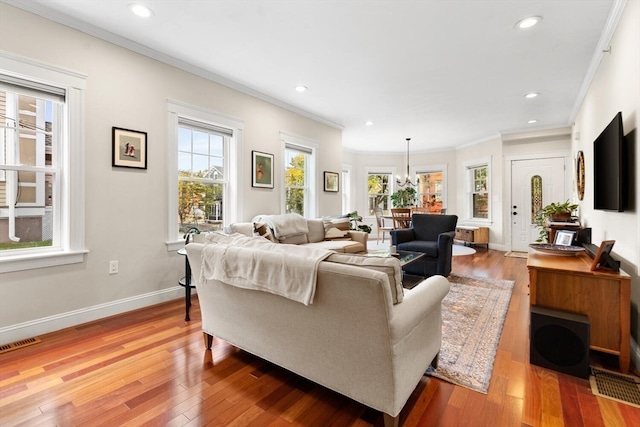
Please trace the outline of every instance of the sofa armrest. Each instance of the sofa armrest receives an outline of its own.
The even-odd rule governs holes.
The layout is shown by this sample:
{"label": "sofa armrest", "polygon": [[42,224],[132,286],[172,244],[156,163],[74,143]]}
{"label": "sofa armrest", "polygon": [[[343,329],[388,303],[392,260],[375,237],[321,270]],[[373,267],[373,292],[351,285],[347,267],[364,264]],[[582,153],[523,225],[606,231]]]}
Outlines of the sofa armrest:
{"label": "sofa armrest", "polygon": [[428,278],[414,288],[405,290],[405,294],[402,303],[393,306],[393,318],[391,324],[391,328],[393,339],[396,342],[406,336],[430,313],[434,310],[441,310],[441,303],[450,290],[450,283],[444,276],[436,275]]}
{"label": "sofa armrest", "polygon": [[392,239],[392,245],[397,245],[406,242],[415,240],[415,234],[413,228],[409,228],[407,229],[399,229],[391,230],[390,232]]}
{"label": "sofa armrest", "polygon": [[367,247],[368,235],[368,233],[362,231],[350,230],[348,234],[348,235],[353,241],[361,243],[364,247],[366,252]]}
{"label": "sofa armrest", "polygon": [[455,231],[451,231],[449,232],[445,232],[438,235],[438,250],[445,249],[453,244],[453,242],[455,235]]}

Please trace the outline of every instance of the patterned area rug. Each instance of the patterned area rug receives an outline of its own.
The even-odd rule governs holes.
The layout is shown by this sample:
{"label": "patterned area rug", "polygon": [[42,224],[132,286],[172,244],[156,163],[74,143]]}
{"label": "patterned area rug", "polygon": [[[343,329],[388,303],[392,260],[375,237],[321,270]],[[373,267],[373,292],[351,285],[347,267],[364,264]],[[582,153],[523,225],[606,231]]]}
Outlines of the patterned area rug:
{"label": "patterned area rug", "polygon": [[452,288],[443,301],[443,335],[437,370],[429,368],[426,374],[487,394],[496,352],[515,281],[489,279],[459,276],[453,274],[448,278]]}

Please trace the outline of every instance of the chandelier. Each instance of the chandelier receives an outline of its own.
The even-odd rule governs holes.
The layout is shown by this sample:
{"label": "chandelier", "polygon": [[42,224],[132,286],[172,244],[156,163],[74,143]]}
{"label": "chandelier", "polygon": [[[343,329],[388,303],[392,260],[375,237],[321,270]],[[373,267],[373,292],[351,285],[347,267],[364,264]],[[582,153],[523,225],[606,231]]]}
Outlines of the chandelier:
{"label": "chandelier", "polygon": [[407,158],[406,173],[404,181],[401,180],[399,175],[396,176],[396,181],[397,185],[401,188],[406,187],[404,186],[415,187],[419,185],[419,179],[416,175],[416,182],[414,183],[410,178],[409,172],[410,168],[409,153],[409,143],[412,138],[406,138],[407,144]]}

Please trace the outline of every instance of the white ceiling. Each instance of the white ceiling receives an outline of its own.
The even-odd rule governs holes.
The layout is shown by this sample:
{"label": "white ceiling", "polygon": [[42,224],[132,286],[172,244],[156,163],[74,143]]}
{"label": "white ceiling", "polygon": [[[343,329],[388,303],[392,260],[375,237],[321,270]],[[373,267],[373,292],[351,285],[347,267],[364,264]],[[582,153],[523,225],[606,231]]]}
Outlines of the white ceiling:
{"label": "white ceiling", "polygon": [[[270,1],[140,0],[155,13],[150,19],[134,17],[127,6],[136,0],[6,0],[12,4],[165,61],[342,128],[344,148],[360,151],[398,152],[405,150],[407,137],[412,137],[412,151],[452,148],[505,133],[569,126],[584,91],[583,85],[602,48],[598,46],[615,0],[514,0],[348,1],[310,0]],[[519,19],[533,15],[543,16],[541,24],[528,30],[516,30],[514,26]],[[540,92],[538,99],[524,99],[527,92]],[[293,88],[301,83],[310,89],[303,94]],[[367,120],[374,121],[374,126],[365,126]],[[538,120],[537,124],[527,124],[530,119]]]}

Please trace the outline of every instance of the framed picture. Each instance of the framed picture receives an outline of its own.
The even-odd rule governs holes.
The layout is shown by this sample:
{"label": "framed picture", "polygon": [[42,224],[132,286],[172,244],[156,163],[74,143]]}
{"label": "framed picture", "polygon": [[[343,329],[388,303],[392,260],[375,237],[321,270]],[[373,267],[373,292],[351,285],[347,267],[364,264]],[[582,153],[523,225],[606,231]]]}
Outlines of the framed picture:
{"label": "framed picture", "polygon": [[563,230],[558,230],[555,235],[553,244],[556,245],[567,246],[571,246],[576,233],[575,231]]}
{"label": "framed picture", "polygon": [[147,169],[147,133],[138,131],[120,128],[116,127],[112,127],[112,166],[143,169]]}
{"label": "framed picture", "polygon": [[610,254],[616,240],[606,240],[602,241],[597,253],[593,259],[590,270],[593,271],[600,269],[604,269],[609,267],[610,261]]}
{"label": "framed picture", "polygon": [[339,192],[339,173],[324,171],[324,192]]}
{"label": "framed picture", "polygon": [[274,157],[273,154],[264,153],[256,151],[252,151],[252,187],[267,188],[274,189],[274,168],[273,161]]}

